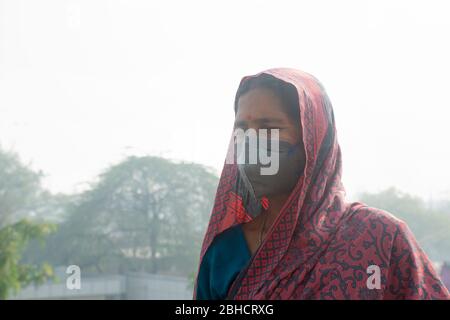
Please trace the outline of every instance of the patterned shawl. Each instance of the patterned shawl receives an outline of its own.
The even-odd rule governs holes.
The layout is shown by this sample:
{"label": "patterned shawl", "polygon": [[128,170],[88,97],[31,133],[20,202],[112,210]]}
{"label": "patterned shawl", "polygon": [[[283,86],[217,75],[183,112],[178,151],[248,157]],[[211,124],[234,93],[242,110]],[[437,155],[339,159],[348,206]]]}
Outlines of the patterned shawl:
{"label": "patterned shawl", "polygon": [[[266,73],[295,86],[297,90],[306,157],[306,164],[304,173],[246,268],[243,269],[231,285],[227,299],[444,299],[450,296],[434,270],[431,263],[416,241],[406,224],[389,213],[358,202],[350,203],[345,200],[345,191],[341,181],[342,159],[337,137],[332,105],[321,83],[312,75],[298,70],[286,68],[277,68],[263,71],[255,75],[242,78],[241,84],[251,77]],[[236,224],[250,221],[252,217],[246,212],[248,198],[243,191],[236,165],[225,162],[218,186],[214,204],[200,254],[200,265],[204,255],[216,235]],[[378,288],[373,286],[372,272],[381,279]],[[195,300],[197,285],[195,281],[194,294]]]}

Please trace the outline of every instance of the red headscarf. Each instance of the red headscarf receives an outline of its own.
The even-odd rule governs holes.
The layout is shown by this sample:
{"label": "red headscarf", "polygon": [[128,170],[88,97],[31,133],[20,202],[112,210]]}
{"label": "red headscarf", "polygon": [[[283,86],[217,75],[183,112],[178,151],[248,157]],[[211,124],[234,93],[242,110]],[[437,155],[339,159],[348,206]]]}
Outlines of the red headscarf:
{"label": "red headscarf", "polygon": [[[332,106],[324,89],[318,80],[308,73],[288,68],[275,68],[242,78],[241,84],[249,78],[265,73],[291,84],[297,89],[306,158],[305,170],[284,206],[248,265],[235,279],[228,293],[228,299],[413,299],[450,298],[449,292],[440,281],[429,260],[419,246],[405,223],[385,211],[369,207],[360,202],[350,203],[345,201],[345,191],[341,181],[341,153],[337,138]],[[239,223],[251,221],[251,217],[246,211],[246,200],[239,191],[240,186],[237,166],[226,162],[223,168],[209,224],[204,238],[200,256],[200,265],[206,251],[216,236],[223,231]],[[368,286],[374,267],[379,269],[380,289]],[[197,287],[195,282],[194,295],[195,300]]]}

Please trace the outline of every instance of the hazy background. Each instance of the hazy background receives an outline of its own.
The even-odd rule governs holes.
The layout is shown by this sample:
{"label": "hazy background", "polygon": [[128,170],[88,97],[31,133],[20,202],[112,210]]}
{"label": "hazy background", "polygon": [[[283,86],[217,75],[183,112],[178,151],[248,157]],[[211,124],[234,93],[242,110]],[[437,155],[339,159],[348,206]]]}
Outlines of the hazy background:
{"label": "hazy background", "polygon": [[240,77],[272,67],[285,66],[298,68],[313,74],[325,85],[334,105],[344,161],[344,181],[350,196],[357,190],[377,190],[394,185],[406,191],[429,198],[450,197],[450,170],[445,170],[450,158],[448,145],[450,106],[448,95],[448,78],[450,73],[449,8],[447,1],[277,1],[275,6],[265,1],[78,1],[2,1],[0,8],[0,141],[4,148],[12,148],[46,174],[45,183],[52,191],[72,192],[84,188],[84,184],[108,165],[127,155],[152,154],[198,162],[221,169],[233,120],[232,102]]}
{"label": "hazy background", "polygon": [[[144,163],[135,160],[149,155],[179,161],[193,162],[212,169],[212,175],[220,175],[234,119],[233,106],[234,95],[241,77],[274,67],[294,67],[313,74],[323,83],[333,103],[343,158],[343,181],[350,199],[361,200],[394,211],[418,214],[403,217],[418,228],[429,219],[429,210],[441,208],[434,223],[414,231],[425,238],[423,242],[430,253],[438,242],[446,245],[431,254],[435,261],[450,259],[445,253],[450,246],[450,239],[436,238],[429,244],[427,234],[436,231],[433,226],[441,226],[440,235],[446,234],[450,223],[450,153],[448,140],[450,136],[450,101],[448,97],[450,68],[450,7],[448,1],[361,1],[175,1],[90,1],[62,0],[42,1],[0,0],[0,148],[7,153],[16,153],[18,160],[29,170],[44,173],[38,184],[47,193],[45,214],[39,216],[61,222],[63,216],[75,217],[74,212],[87,212],[85,205],[97,195],[91,188],[94,182],[116,183],[98,176],[109,169],[145,168],[155,166],[153,157]],[[205,181],[199,182],[206,189],[202,214],[206,222],[217,180],[206,175]],[[199,228],[191,250],[196,254],[204,230]],[[63,265],[70,260],[59,257],[46,259]],[[408,202],[406,206],[391,205],[399,199]],[[120,167],[125,159],[131,159],[128,167]],[[196,268],[194,258],[190,263],[190,272]],[[20,203],[20,196],[11,203]]]}

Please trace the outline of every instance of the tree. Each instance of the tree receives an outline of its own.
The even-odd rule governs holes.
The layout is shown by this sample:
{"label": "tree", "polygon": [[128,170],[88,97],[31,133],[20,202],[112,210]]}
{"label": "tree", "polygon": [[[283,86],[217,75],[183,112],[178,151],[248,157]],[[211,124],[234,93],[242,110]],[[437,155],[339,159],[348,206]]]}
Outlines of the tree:
{"label": "tree", "polygon": [[5,152],[0,147],[0,227],[3,227],[29,215],[32,211],[33,206],[40,195],[42,191],[40,185],[41,173],[37,173],[30,169],[20,161],[17,155],[11,152]]}
{"label": "tree", "polygon": [[16,154],[0,150],[0,299],[6,299],[12,291],[16,292],[23,286],[32,282],[39,283],[51,276],[52,270],[50,266],[44,263],[40,266],[30,264],[26,264],[21,261],[23,251],[30,240],[37,239],[42,239],[54,229],[53,225],[44,223],[40,224],[29,221],[27,218],[33,210],[33,206],[42,191],[40,187],[40,173],[36,173],[20,162]]}
{"label": "tree", "polygon": [[107,273],[138,271],[156,273],[176,274],[186,276],[195,269],[202,239],[218,182],[217,176],[209,169],[197,164],[187,163],[177,163],[158,157],[129,157],[120,163],[109,168],[102,174],[92,188],[81,195],[69,206],[66,221],[60,225],[57,233],[49,237],[45,256],[55,265],[77,264],[84,272]]}
{"label": "tree", "polygon": [[38,239],[42,240],[55,228],[49,224],[36,224],[24,219],[20,221],[0,229],[0,299],[6,299],[12,291],[16,293],[23,286],[33,283],[40,284],[52,275],[52,269],[50,265],[46,263],[39,266],[21,263],[21,254],[28,242],[33,239]]}

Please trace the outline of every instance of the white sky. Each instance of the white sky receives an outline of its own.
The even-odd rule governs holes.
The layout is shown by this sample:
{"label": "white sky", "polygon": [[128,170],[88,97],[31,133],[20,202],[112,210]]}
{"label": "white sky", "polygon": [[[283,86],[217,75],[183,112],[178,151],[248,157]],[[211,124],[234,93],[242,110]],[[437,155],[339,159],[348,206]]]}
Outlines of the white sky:
{"label": "white sky", "polygon": [[80,1],[70,0],[36,1],[0,0],[0,144],[19,153],[23,159],[46,174],[45,185],[55,192],[74,192],[81,189],[105,168],[129,155],[151,154],[203,163],[221,171],[234,117],[232,104],[240,77],[273,67],[295,67],[311,73],[321,80],[328,92],[334,106],[343,158],[344,183],[350,197],[358,191],[374,191],[393,186],[428,199],[450,196],[449,110],[450,40],[450,13],[448,1],[275,1],[271,4],[263,1],[153,1]]}

